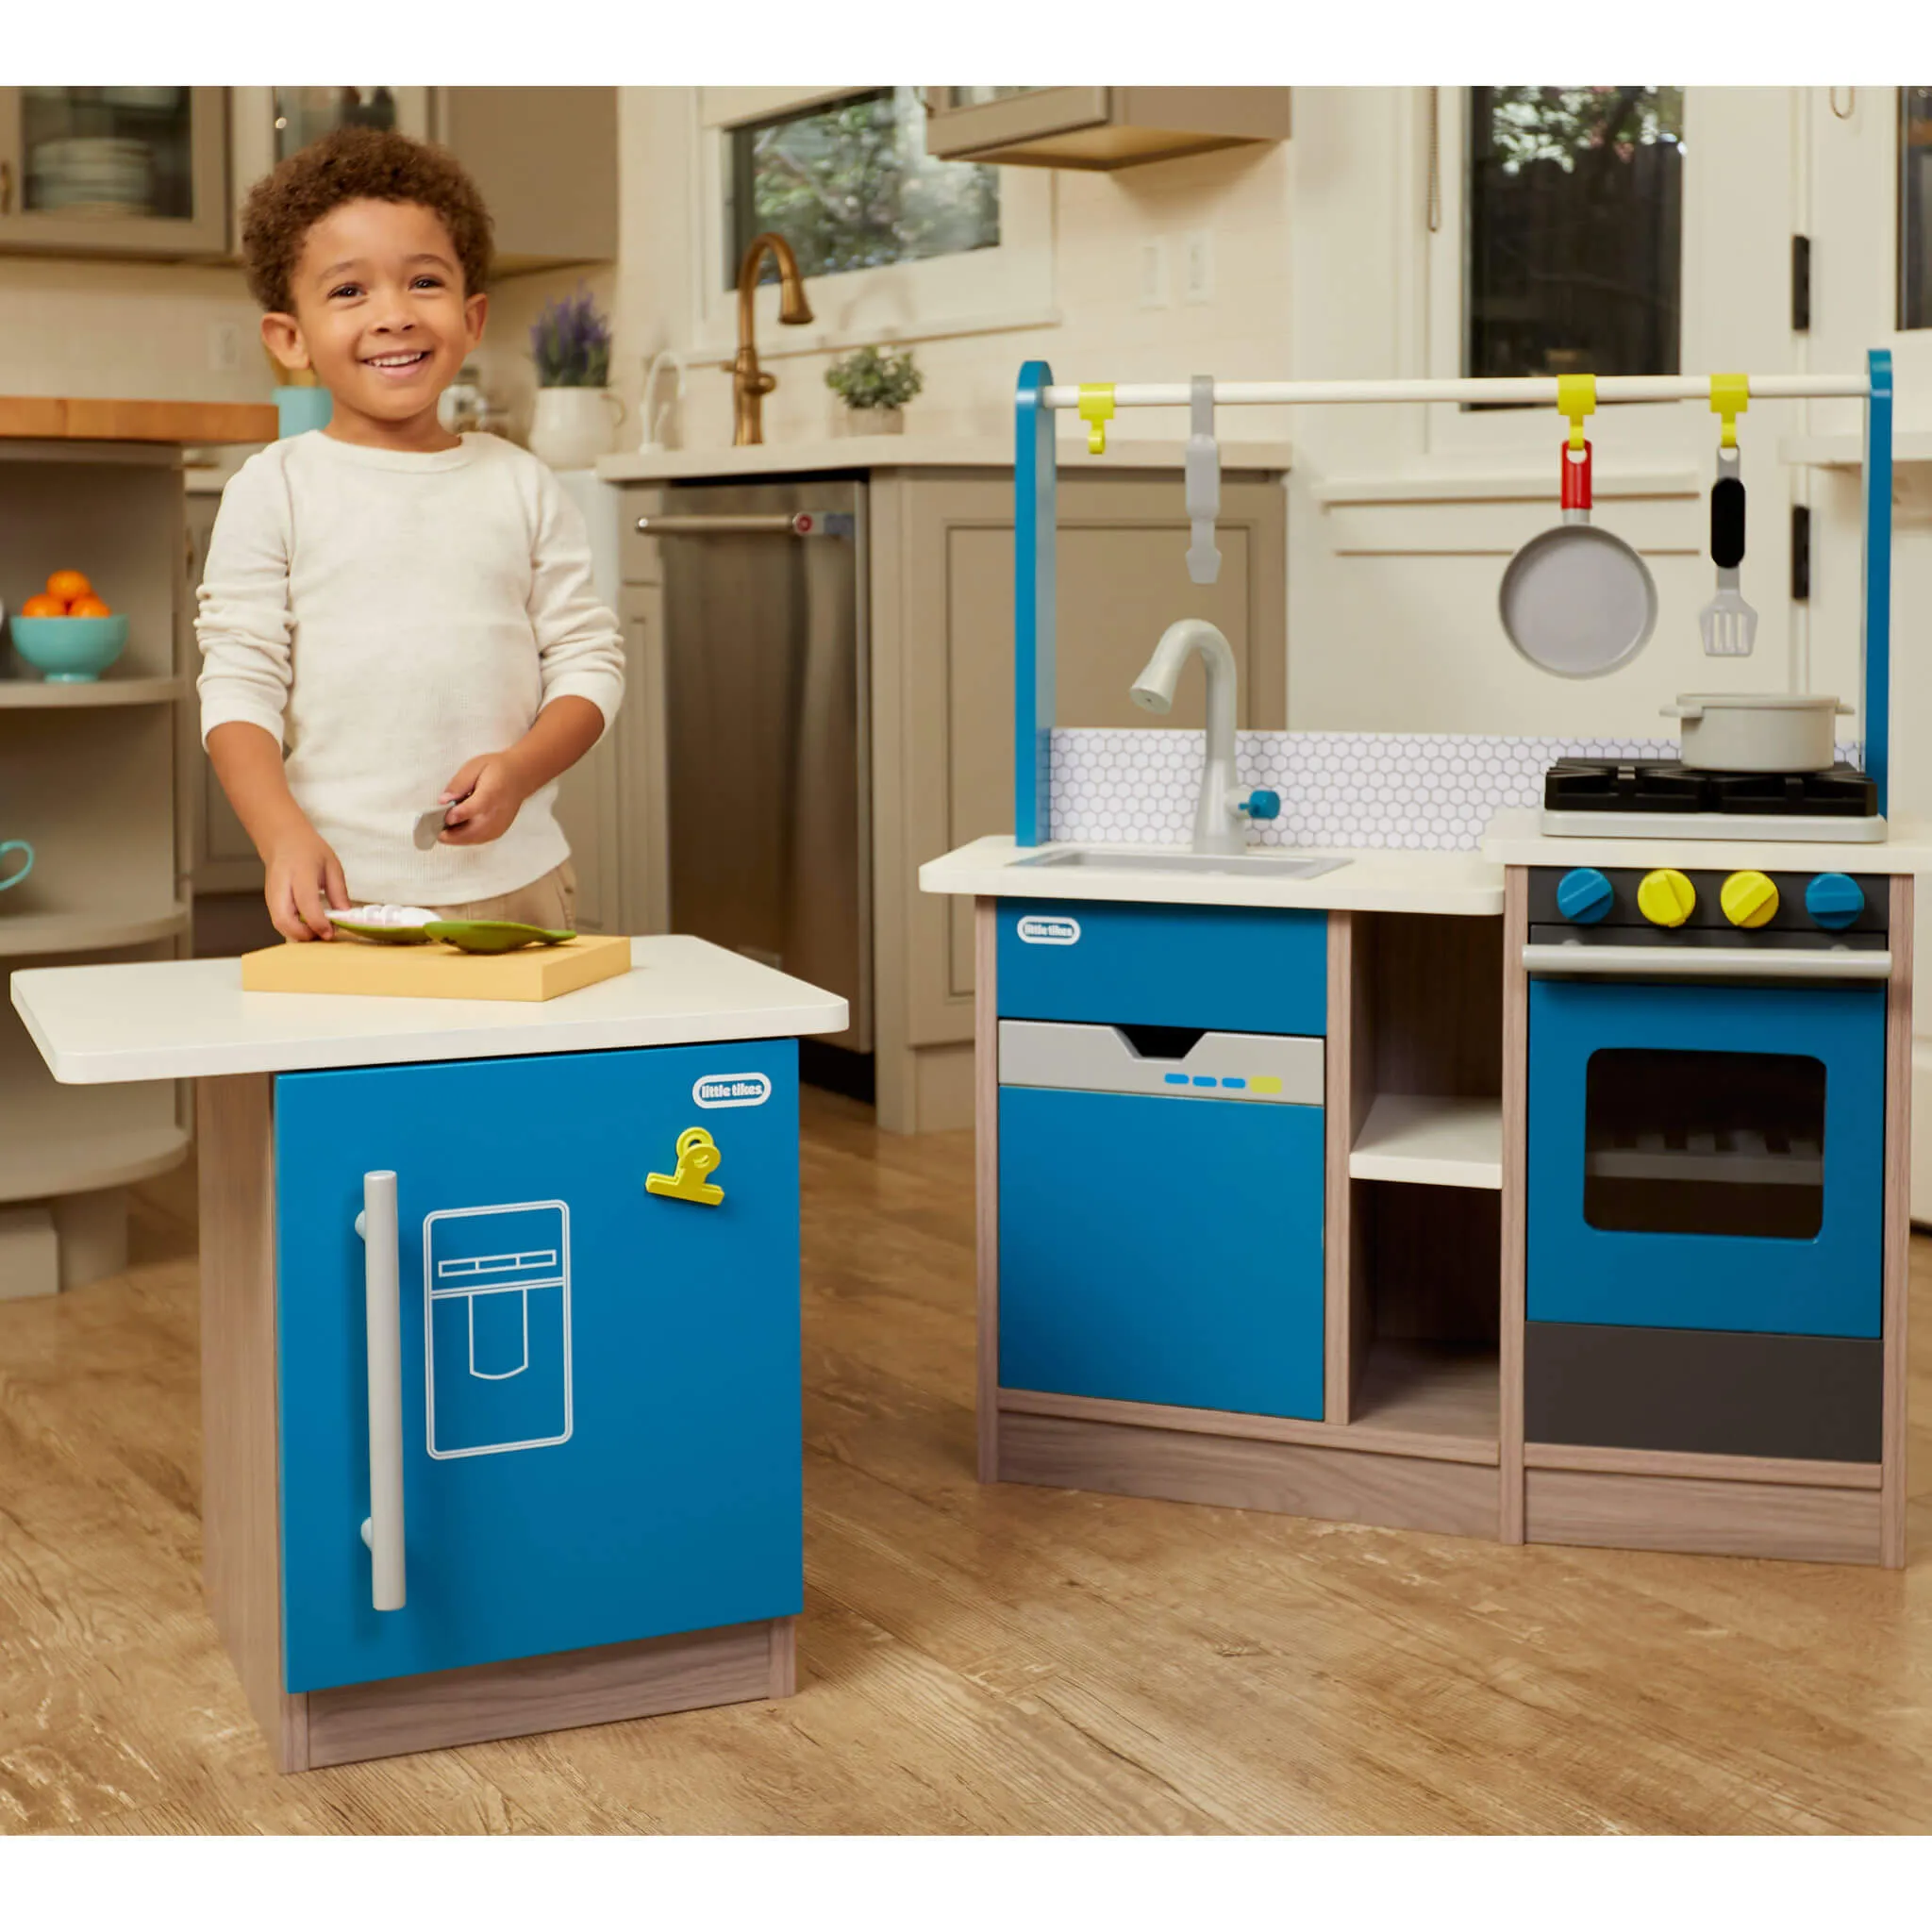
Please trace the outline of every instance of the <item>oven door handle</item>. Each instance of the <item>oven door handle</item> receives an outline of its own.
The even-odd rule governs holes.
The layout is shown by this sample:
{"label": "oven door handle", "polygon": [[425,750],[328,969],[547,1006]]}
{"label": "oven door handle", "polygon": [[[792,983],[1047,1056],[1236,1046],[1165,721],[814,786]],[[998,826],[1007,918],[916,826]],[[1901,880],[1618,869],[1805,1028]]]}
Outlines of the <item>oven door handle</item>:
{"label": "oven door handle", "polygon": [[1530,942],[1522,947],[1522,965],[1531,975],[1731,980],[1882,981],[1891,977],[1890,950],[1809,949],[1762,949],[1740,947],[1686,947]]}

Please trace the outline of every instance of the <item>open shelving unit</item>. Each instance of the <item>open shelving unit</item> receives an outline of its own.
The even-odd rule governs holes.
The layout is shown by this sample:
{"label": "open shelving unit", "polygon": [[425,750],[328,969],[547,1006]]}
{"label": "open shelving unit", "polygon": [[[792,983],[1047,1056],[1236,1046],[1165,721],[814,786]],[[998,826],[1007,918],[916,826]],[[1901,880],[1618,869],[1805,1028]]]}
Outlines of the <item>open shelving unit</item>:
{"label": "open shelving unit", "polygon": [[[16,653],[8,627],[0,655],[0,838],[24,839],[35,849],[32,873],[0,896],[0,975],[21,967],[175,957],[187,952],[191,920],[178,774],[185,712],[193,690],[185,666],[188,627],[181,593],[185,522],[179,451],[170,442],[0,439],[0,602],[14,612],[56,567],[82,568],[130,626],[122,658],[93,683],[49,683]],[[92,1088],[55,1083],[8,1000],[0,1010],[0,1299],[80,1283],[125,1264],[125,1186],[178,1164],[190,1145],[186,1093],[174,1083]]]}
{"label": "open shelving unit", "polygon": [[1421,1458],[1495,1460],[1500,1441],[1500,1273],[1502,1156],[1501,934],[1496,921],[1389,913],[1333,915],[1331,981],[1350,991],[1330,1003],[1331,1157],[1327,1419],[1363,1436],[1407,1435]]}

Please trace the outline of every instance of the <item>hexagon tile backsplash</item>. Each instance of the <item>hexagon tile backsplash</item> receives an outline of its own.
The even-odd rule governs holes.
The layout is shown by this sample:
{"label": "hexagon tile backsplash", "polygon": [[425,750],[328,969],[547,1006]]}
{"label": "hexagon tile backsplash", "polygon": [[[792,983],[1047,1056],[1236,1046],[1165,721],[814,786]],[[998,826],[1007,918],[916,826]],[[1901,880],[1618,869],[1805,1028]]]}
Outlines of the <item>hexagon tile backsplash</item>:
{"label": "hexagon tile backsplash", "polygon": [[[1477,849],[1490,817],[1500,808],[1540,807],[1544,771],[1559,757],[1666,758],[1677,756],[1676,741],[1432,735],[1244,731],[1237,734],[1237,774],[1242,787],[1274,789],[1283,800],[1279,818],[1254,825],[1252,841],[1264,846],[1320,846],[1453,851]],[[1050,820],[1054,841],[1091,843],[1189,843],[1205,750],[1203,732],[1168,729],[1057,728],[1052,735]],[[1839,757],[1856,761],[1858,746],[1840,746]]]}

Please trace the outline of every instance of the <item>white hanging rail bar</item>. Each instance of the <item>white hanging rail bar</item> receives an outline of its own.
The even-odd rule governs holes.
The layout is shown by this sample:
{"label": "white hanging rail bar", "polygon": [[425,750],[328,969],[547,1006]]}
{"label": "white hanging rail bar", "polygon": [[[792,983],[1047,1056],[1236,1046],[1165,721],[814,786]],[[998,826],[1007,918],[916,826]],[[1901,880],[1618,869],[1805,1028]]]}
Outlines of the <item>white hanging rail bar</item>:
{"label": "white hanging rail bar", "polygon": [[[1558,379],[1545,378],[1427,378],[1348,381],[1248,382],[1217,380],[1212,389],[1216,406],[1439,402],[1557,406]],[[1603,376],[1594,379],[1598,404],[1673,401],[1710,401],[1712,376]],[[1866,398],[1873,392],[1870,376],[1862,375],[1751,375],[1748,380],[1750,399]],[[1192,392],[1189,382],[1111,385],[1111,400],[1115,408],[1190,406]],[[1082,385],[1058,383],[1045,386],[1041,399],[1047,409],[1075,409],[1080,403]]]}

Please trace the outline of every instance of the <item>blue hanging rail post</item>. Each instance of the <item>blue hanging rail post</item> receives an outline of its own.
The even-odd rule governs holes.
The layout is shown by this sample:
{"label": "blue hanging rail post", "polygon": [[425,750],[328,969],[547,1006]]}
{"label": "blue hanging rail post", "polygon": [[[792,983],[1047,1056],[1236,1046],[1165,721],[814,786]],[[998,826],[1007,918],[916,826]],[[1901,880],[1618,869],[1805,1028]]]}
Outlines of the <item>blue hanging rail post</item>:
{"label": "blue hanging rail post", "polygon": [[1864,766],[1877,789],[1877,808],[1881,816],[1889,812],[1890,720],[1890,630],[1891,590],[1892,407],[1892,358],[1890,350],[1874,349],[1867,353],[1871,386],[1866,407],[1862,475],[1863,516],[1861,664],[1861,724],[1864,739]]}
{"label": "blue hanging rail post", "polygon": [[1050,760],[1056,701],[1056,576],[1057,480],[1053,413],[1045,405],[1045,390],[1054,378],[1045,361],[1027,361],[1020,372],[1015,401],[1015,706],[1014,735],[1015,841],[1021,847],[1045,843],[1050,837]]}

